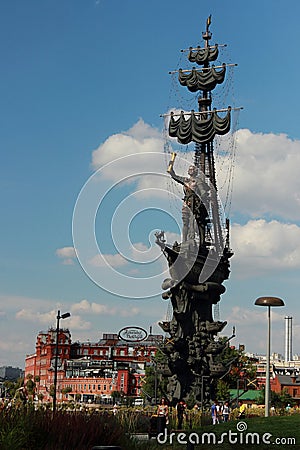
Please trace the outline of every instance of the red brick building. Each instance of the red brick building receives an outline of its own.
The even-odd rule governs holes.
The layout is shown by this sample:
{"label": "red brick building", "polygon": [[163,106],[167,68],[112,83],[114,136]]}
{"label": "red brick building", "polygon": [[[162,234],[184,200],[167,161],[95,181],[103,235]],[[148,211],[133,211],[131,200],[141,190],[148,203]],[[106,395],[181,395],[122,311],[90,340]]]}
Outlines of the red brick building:
{"label": "red brick building", "polygon": [[274,370],[274,378],[272,379],[271,388],[274,392],[281,393],[285,390],[289,394],[290,394],[294,401],[296,402],[297,406],[300,406],[300,381],[299,370],[296,371],[294,368],[287,368],[280,370]]}
{"label": "red brick building", "polygon": [[[98,401],[110,399],[113,391],[120,391],[126,396],[138,397],[141,393],[142,379],[145,373],[145,366],[156,353],[157,346],[164,338],[160,335],[149,335],[147,339],[141,342],[128,342],[118,339],[118,335],[105,333],[98,342],[72,342],[69,329],[59,329],[58,338],[57,400],[75,399],[83,401]],[[56,346],[56,329],[51,328],[46,332],[40,332],[37,337],[35,353],[26,357],[25,362],[25,380],[28,375],[32,375],[36,385],[36,394],[42,396],[44,401],[51,401],[51,389],[53,389]]]}

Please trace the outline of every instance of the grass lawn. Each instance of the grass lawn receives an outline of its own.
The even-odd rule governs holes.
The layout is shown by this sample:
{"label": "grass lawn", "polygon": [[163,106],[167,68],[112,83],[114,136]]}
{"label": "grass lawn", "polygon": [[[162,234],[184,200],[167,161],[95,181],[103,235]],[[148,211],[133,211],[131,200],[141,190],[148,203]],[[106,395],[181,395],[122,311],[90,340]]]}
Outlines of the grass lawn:
{"label": "grass lawn", "polygon": [[[291,416],[278,416],[266,418],[262,417],[245,419],[242,421],[233,421],[212,426],[206,426],[200,429],[190,431],[196,433],[199,437],[200,444],[195,444],[194,449],[221,450],[240,450],[244,449],[267,450],[273,449],[300,450],[300,415],[296,414]],[[166,449],[187,450],[187,443],[178,443],[177,436],[173,436],[171,445],[169,436],[166,443],[159,444],[153,440],[148,442],[140,443],[140,448],[145,450]],[[196,442],[197,437],[195,433],[192,439]],[[181,441],[187,440],[187,437],[182,436]],[[240,426],[240,431],[236,428]],[[265,439],[265,444],[263,441],[263,436]],[[213,434],[208,436],[209,432]],[[246,424],[247,429],[244,429]]]}

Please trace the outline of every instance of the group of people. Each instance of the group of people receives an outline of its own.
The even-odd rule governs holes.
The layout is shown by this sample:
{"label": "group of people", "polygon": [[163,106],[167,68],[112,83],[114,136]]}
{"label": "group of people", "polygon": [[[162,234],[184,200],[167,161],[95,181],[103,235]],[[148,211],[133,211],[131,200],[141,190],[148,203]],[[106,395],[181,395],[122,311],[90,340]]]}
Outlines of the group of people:
{"label": "group of people", "polygon": [[[157,411],[157,415],[160,420],[160,421],[164,423],[164,425],[168,425],[169,421],[169,408],[167,402],[165,398],[162,398],[160,403],[158,406]],[[178,429],[182,429],[183,422],[186,411],[187,406],[183,399],[180,399],[176,406],[177,418],[178,423],[177,424]]]}
{"label": "group of people", "polygon": [[[228,401],[226,401],[223,403],[215,401],[211,407],[211,414],[213,426],[222,422],[228,422],[230,418],[231,408]],[[159,420],[161,424],[160,428],[164,429],[169,422],[169,409],[168,404],[165,398],[162,398],[160,403],[157,409],[157,415]],[[187,406],[183,399],[180,399],[176,406],[177,418],[177,427],[179,430],[182,429],[183,423],[184,418],[186,414]],[[238,418],[242,419],[246,417],[246,413],[247,405],[240,400],[239,403],[238,414]]]}
{"label": "group of people", "polygon": [[229,402],[227,401],[223,404],[215,400],[211,408],[212,421],[213,425],[215,425],[221,422],[228,422],[230,415],[231,409],[229,405]]}
{"label": "group of people", "polygon": [[[215,400],[211,408],[212,423],[215,425],[221,422],[226,422],[230,419],[231,409],[228,401],[227,401],[223,404]],[[242,402],[244,401],[240,400],[239,399],[238,406],[238,414],[237,418],[239,419],[243,419],[246,417],[246,413],[247,405]]]}

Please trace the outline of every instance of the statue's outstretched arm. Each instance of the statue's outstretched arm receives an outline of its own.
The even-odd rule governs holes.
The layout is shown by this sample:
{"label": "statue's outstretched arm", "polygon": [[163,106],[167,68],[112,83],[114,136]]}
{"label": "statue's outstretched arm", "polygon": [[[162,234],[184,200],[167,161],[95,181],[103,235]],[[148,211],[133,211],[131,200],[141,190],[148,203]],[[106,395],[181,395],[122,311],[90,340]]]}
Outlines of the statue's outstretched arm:
{"label": "statue's outstretched arm", "polygon": [[170,162],[169,163],[167,171],[171,176],[173,179],[179,183],[184,185],[186,182],[186,177],[182,177],[177,175],[174,170],[174,162],[176,157],[176,153],[174,152],[173,151]]}

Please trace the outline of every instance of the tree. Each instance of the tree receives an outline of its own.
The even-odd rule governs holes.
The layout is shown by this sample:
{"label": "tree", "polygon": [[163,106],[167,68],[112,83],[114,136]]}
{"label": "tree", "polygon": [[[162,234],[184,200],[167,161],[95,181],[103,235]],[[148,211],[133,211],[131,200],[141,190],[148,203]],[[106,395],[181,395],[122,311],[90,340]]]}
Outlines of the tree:
{"label": "tree", "polygon": [[30,395],[34,395],[35,391],[36,384],[33,380],[33,378],[31,374],[27,374],[30,375],[31,375],[31,377],[27,376],[28,380],[25,384],[26,390],[29,396]]}
{"label": "tree", "polygon": [[50,386],[49,395],[52,397],[54,397],[55,388],[54,384],[51,384]]}
{"label": "tree", "polygon": [[115,400],[120,399],[123,395],[124,397],[124,392],[115,390],[113,392],[112,390],[111,397]]}
{"label": "tree", "polygon": [[15,381],[10,381],[6,380],[3,384],[6,392],[6,396],[13,398],[15,395],[17,390],[24,385],[24,378],[19,378]]}
{"label": "tree", "polygon": [[[280,393],[275,392],[271,390],[270,391],[270,404],[276,408],[285,408],[289,403],[292,407],[295,403],[292,397],[288,392],[287,389],[282,389],[284,390]],[[263,386],[261,390],[261,394],[258,398],[258,404],[264,404],[265,402],[265,386]]]}
{"label": "tree", "polygon": [[230,398],[230,394],[229,387],[228,383],[221,379],[219,379],[217,385],[217,399],[223,401],[229,400]]}
{"label": "tree", "polygon": [[62,389],[62,394],[66,395],[67,394],[72,391],[72,388],[69,386],[65,387]]}
{"label": "tree", "polygon": [[142,385],[142,394],[144,398],[150,398],[154,399],[156,395],[156,399],[166,396],[167,389],[166,388],[168,380],[159,373],[156,366],[165,364],[165,355],[158,349],[156,353],[155,357],[152,358],[152,365],[147,366],[145,370],[145,379]]}
{"label": "tree", "polygon": [[256,367],[255,362],[256,360],[245,355],[244,349],[237,349],[233,347],[227,346],[221,356],[223,364],[227,364],[233,360],[229,371],[223,379],[227,383],[229,388],[234,389],[237,387],[238,381],[242,379],[245,380],[245,387],[248,389],[256,389],[256,386],[254,382],[256,378]]}

